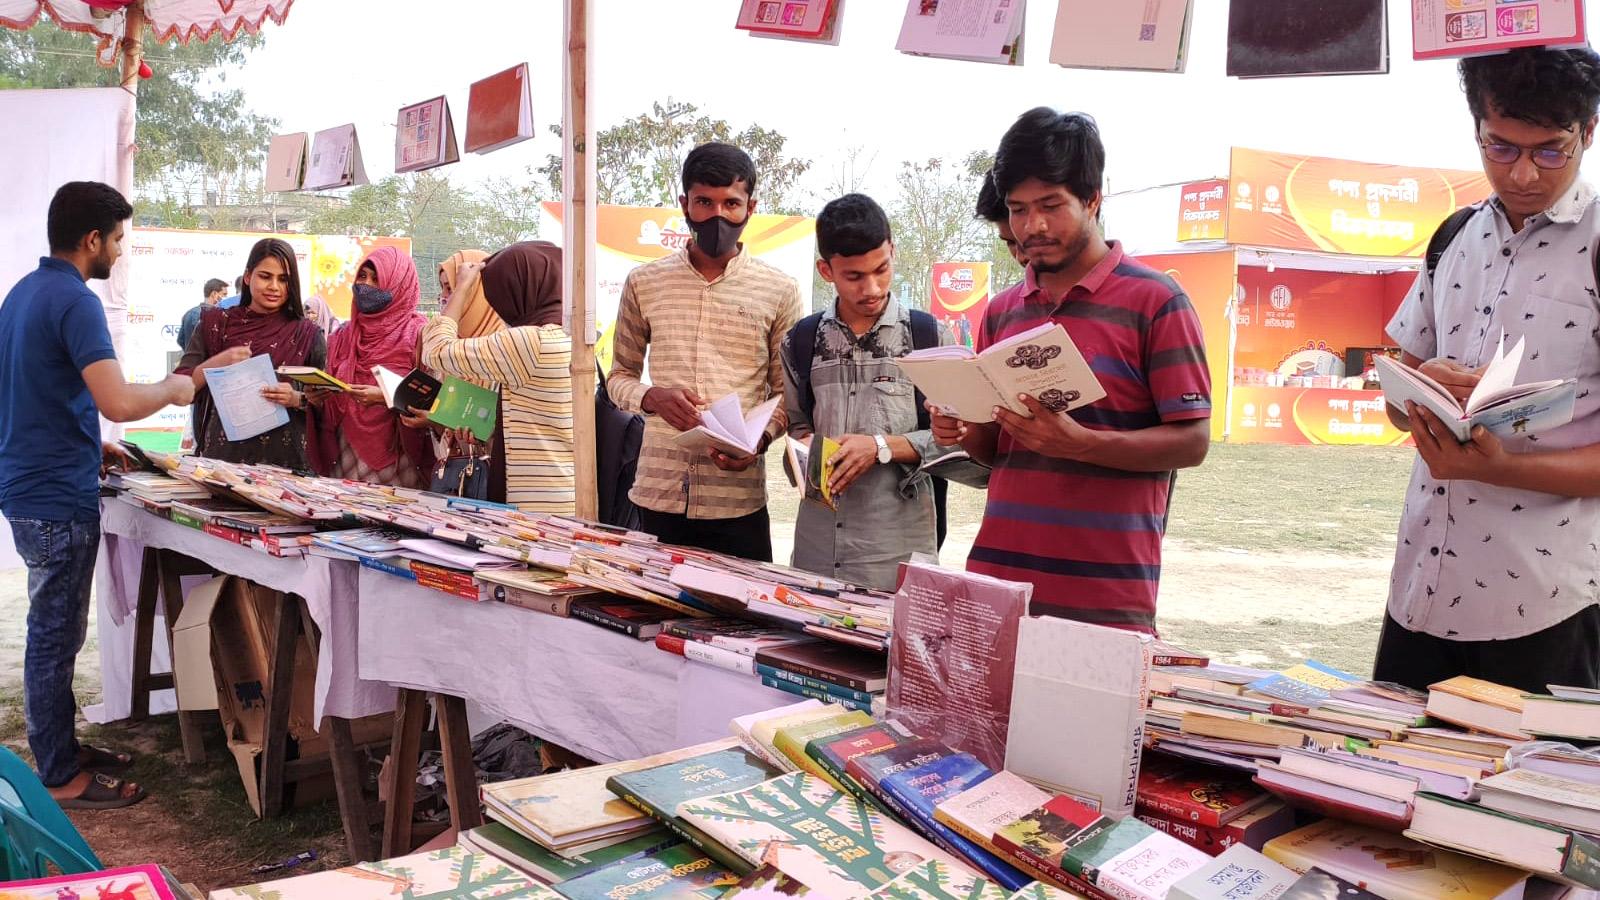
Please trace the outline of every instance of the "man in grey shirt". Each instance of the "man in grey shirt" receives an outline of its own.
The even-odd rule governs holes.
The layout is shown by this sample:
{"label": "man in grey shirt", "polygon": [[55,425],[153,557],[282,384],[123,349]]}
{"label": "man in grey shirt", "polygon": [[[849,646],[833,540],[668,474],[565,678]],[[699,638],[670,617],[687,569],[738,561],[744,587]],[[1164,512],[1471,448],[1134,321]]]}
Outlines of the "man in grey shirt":
{"label": "man in grey shirt", "polygon": [[[817,218],[818,272],[837,290],[836,302],[791,329],[782,345],[790,439],[810,440],[810,453],[823,453],[822,435],[840,444],[831,456],[833,508],[812,500],[803,502],[796,522],[793,566],[871,588],[893,590],[900,565],[916,552],[936,553],[936,523],[932,481],[918,466],[949,451],[934,446],[930,432],[919,425],[916,391],[893,360],[912,351],[914,329],[935,330],[938,345],[955,342],[949,330],[924,312],[912,310],[891,296],[894,249],[887,217],[877,203],[863,194],[850,194],[830,202]],[[797,354],[809,354],[808,364],[797,365]],[[913,316],[927,320],[914,326]]]}
{"label": "man in grey shirt", "polygon": [[1427,410],[1390,411],[1398,426],[1411,430],[1419,453],[1401,518],[1386,618],[1377,656],[1376,677],[1418,687],[1463,674],[1542,694],[1548,684],[1600,687],[1600,401],[1600,304],[1594,259],[1600,243],[1600,200],[1578,172],[1593,139],[1600,96],[1600,56],[1586,50],[1528,49],[1462,60],[1460,68],[1486,175],[1495,193],[1467,215],[1430,274],[1424,270],[1387,328],[1405,357],[1463,400],[1471,392],[1504,336],[1506,347],[1526,341],[1517,382],[1574,379],[1577,385],[1572,422],[1540,433],[1499,438],[1479,427],[1464,444]]}

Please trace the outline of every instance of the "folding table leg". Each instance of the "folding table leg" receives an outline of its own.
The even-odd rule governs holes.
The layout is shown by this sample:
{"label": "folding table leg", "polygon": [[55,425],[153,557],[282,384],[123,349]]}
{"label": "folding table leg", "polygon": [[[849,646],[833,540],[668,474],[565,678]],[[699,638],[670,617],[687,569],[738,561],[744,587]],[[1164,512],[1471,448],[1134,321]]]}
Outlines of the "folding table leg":
{"label": "folding table leg", "polygon": [[328,736],[338,804],[349,853],[353,863],[378,860],[363,790],[364,779],[360,760],[355,748],[349,719],[334,717],[325,717],[323,730]]}
{"label": "folding table leg", "polygon": [[[172,551],[160,551],[159,564],[162,597],[164,601],[164,615],[169,648],[174,646],[172,641],[175,624],[182,612],[184,601],[181,579],[184,568],[192,569],[198,567],[191,560],[187,566],[179,562],[185,558]],[[197,712],[178,710],[180,734],[186,763],[193,765],[204,763],[205,756],[199,716]],[[174,681],[176,664],[174,657]]]}
{"label": "folding table leg", "polygon": [[390,759],[387,767],[385,817],[382,851],[383,858],[392,858],[412,852],[412,822],[414,815],[416,777],[419,765],[421,737],[428,721],[427,696],[425,692],[401,688],[397,692],[393,737],[390,747]]}
{"label": "folding table leg", "polygon": [[143,552],[135,616],[135,629],[133,669],[131,681],[132,703],[129,719],[135,721],[147,720],[149,713],[149,697],[151,690],[151,657],[153,645],[155,612],[159,594],[159,551],[148,546]]}
{"label": "folding table leg", "polygon": [[443,753],[443,768],[446,780],[446,797],[450,807],[452,824],[458,833],[482,825],[483,818],[471,746],[471,737],[463,698],[443,694],[433,694],[439,719],[440,736]]}

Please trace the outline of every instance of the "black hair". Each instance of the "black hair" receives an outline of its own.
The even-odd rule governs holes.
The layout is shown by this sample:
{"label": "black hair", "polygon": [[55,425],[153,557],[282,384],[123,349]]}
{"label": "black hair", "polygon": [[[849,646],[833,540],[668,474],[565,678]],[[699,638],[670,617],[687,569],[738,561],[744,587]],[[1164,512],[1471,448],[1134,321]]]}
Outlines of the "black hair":
{"label": "black hair", "polygon": [[1008,219],[1009,212],[1004,199],[996,187],[993,169],[991,168],[983,177],[975,209],[975,217],[993,224],[998,224]]}
{"label": "black hair", "polygon": [[683,191],[686,195],[695,184],[711,187],[726,187],[742,181],[749,196],[754,197],[756,193],[757,175],[753,161],[743,150],[731,144],[713,141],[695,147],[684,160],[681,176]]}
{"label": "black hair", "polygon": [[1523,48],[1501,54],[1463,58],[1458,65],[1463,89],[1475,122],[1480,123],[1491,113],[1545,127],[1563,129],[1577,124],[1580,128],[1595,116],[1600,105],[1600,57],[1589,47],[1569,49]]}
{"label": "black hair", "polygon": [[52,253],[70,253],[76,251],[84,238],[96,231],[108,239],[118,224],[131,218],[134,209],[123,195],[110,185],[91,181],[66,182],[56,191],[48,208],[47,231],[49,246]]}
{"label": "black hair", "polygon": [[203,296],[208,297],[218,291],[223,291],[227,290],[228,286],[227,282],[216,278],[211,278],[205,282],[203,289]]}
{"label": "black hair", "polygon": [[1091,202],[1102,190],[1105,152],[1098,128],[1092,117],[1082,113],[1059,113],[1048,107],[1038,107],[1023,113],[1002,138],[992,171],[997,192],[1002,201],[1017,186],[1031,178],[1050,184],[1062,185],[1085,205]]}
{"label": "black hair", "polygon": [[[274,238],[263,238],[254,245],[247,260],[246,273],[253,272],[258,265],[269,256],[278,260],[287,274],[287,295],[285,303],[281,310],[286,317],[293,320],[305,318],[296,258],[293,248],[284,241]],[[242,285],[240,307],[248,307],[251,303],[249,280],[241,276]]]}
{"label": "black hair", "polygon": [[848,257],[861,256],[892,240],[890,221],[884,211],[872,198],[860,193],[851,193],[828,202],[816,219],[816,235],[819,254],[823,260],[829,260],[836,256]]}

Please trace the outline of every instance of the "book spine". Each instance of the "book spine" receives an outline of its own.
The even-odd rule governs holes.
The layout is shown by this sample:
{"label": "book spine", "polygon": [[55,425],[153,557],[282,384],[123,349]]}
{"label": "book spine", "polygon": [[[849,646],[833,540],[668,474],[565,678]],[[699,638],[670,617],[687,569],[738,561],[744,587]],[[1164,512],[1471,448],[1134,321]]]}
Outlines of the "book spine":
{"label": "book spine", "polygon": [[550,597],[510,588],[497,588],[496,597],[511,606],[560,617],[568,617],[570,610],[571,597]]}
{"label": "book spine", "polygon": [[1072,892],[1077,892],[1096,900],[1117,900],[1097,887],[1074,876],[1057,866],[1045,862],[1021,847],[998,835],[993,839],[1001,856],[1021,870],[1042,882]]}
{"label": "book spine", "polygon": [[590,607],[584,606],[574,606],[571,611],[571,617],[579,619],[635,638],[639,638],[639,627],[637,623],[623,621],[614,619]]}
{"label": "book spine", "polygon": [[1022,873],[994,854],[985,860],[982,848],[964,846],[952,829],[935,819],[924,814],[911,798],[900,797],[893,784],[880,786],[884,794],[899,801],[898,805],[909,812],[909,816],[902,816],[913,829],[947,852],[967,862],[1011,891],[1019,890],[1029,881]]}
{"label": "book spine", "polygon": [[483,592],[462,587],[457,584],[437,582],[425,576],[419,576],[416,581],[419,586],[425,588],[457,598],[475,602],[483,602],[486,598]]}
{"label": "book spine", "polygon": [[870,704],[873,696],[866,692],[804,676],[783,669],[757,662],[754,670],[762,675],[795,683],[818,691],[822,691],[841,700]]}
{"label": "book spine", "polygon": [[203,529],[206,533],[238,545],[247,546],[247,536],[235,530],[211,523],[206,523]]}
{"label": "book spine", "polygon": [[1171,655],[1164,653],[1155,653],[1152,657],[1152,665],[1159,667],[1206,667],[1209,663],[1209,659],[1200,657]]}
{"label": "book spine", "polygon": [[762,659],[759,653],[756,658],[756,663],[767,665],[773,668],[780,668],[787,672],[800,677],[828,683],[854,691],[868,692],[869,687],[863,680],[822,671],[807,665],[785,661],[777,665],[773,659]]}
{"label": "book spine", "polygon": [[700,642],[685,640],[683,653],[687,658],[745,675],[754,675],[754,667],[753,660],[729,650]]}
{"label": "book spine", "polygon": [[385,560],[363,556],[359,558],[362,566],[380,572],[413,581],[417,580],[416,575],[408,568],[396,565]]}
{"label": "book spine", "polygon": [[1576,832],[1569,832],[1570,836],[1561,868],[1562,875],[1589,888],[1600,888],[1600,844],[1594,839]]}
{"label": "book spine", "polygon": [[655,636],[654,644],[658,649],[681,656],[685,655],[686,642],[684,638],[665,630]]}
{"label": "book spine", "polygon": [[871,705],[836,697],[824,691],[817,691],[792,682],[776,679],[769,676],[762,676],[762,685],[799,696],[818,700],[825,703],[838,703],[849,709],[864,711],[871,714]]}
{"label": "book spine", "polygon": [[810,759],[835,782],[843,787],[846,792],[860,799],[867,800],[870,795],[838,765],[836,760],[823,751],[820,745],[833,737],[816,739],[808,743],[805,749],[805,754]]}
{"label": "book spine", "polygon": [[1259,851],[1265,840],[1251,840],[1256,836],[1235,825],[1212,827],[1200,825],[1185,819],[1162,815],[1151,812],[1140,811],[1136,817],[1153,828],[1211,856],[1216,856],[1231,846],[1241,843]]}
{"label": "book spine", "polygon": [[196,517],[184,511],[173,509],[170,518],[176,524],[198,530],[205,530],[206,522],[202,519]]}
{"label": "book spine", "polygon": [[675,815],[670,815],[643,800],[618,782],[613,776],[607,782],[607,789],[637,809],[663,824],[671,831],[720,864],[739,875],[749,874],[754,868],[751,863],[717,842],[710,840],[696,829],[686,828]]}

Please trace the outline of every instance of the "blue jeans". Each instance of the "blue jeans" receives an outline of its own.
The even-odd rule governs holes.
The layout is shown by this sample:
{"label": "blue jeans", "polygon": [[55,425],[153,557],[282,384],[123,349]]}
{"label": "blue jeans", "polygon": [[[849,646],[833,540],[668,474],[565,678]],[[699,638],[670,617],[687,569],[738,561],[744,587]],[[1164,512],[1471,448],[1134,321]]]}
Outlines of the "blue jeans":
{"label": "blue jeans", "polygon": [[24,708],[28,739],[43,783],[49,788],[64,785],[79,774],[79,746],[75,735],[76,703],[73,688],[75,658],[84,644],[100,529],[98,520],[64,522],[12,517],[10,521],[15,547],[28,568],[29,607],[24,665]]}

